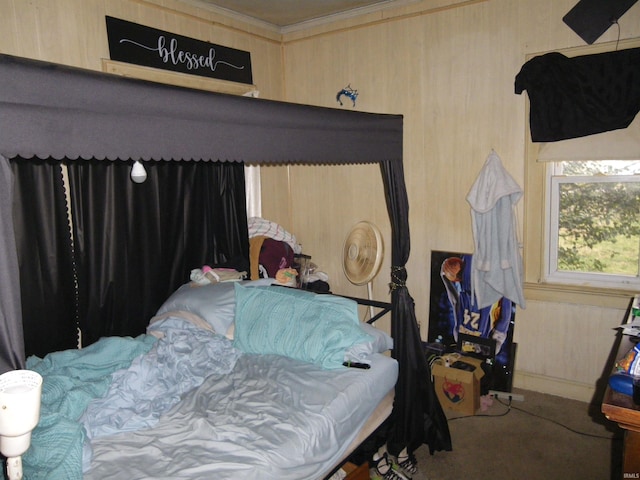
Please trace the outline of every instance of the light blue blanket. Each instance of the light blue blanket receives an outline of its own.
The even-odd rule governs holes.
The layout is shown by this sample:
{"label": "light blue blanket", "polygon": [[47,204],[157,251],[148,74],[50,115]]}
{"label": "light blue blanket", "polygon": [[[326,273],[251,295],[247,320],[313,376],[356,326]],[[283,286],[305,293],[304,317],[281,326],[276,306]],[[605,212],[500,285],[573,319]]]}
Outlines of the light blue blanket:
{"label": "light blue blanket", "polygon": [[[87,434],[87,439],[91,440],[116,433],[151,428],[158,422],[160,416],[180,401],[183,394],[201,385],[205,378],[212,374],[224,374],[231,371],[241,353],[233,347],[231,341],[224,337],[198,327],[186,321],[173,317],[168,318],[152,325],[148,331],[162,337],[147,354],[134,360],[129,368],[114,373],[111,385],[105,396],[92,401],[81,419]],[[85,442],[84,463],[83,470],[88,469],[91,453],[89,442]]]}
{"label": "light blue blanket", "polygon": [[25,477],[31,480],[69,480],[82,479],[82,448],[84,437],[84,431],[78,420],[92,399],[104,395],[110,385],[112,373],[129,365],[133,359],[148,351],[156,341],[155,337],[142,335],[136,338],[124,337],[114,337],[104,338],[92,345],[81,350],[69,350],[52,353],[41,359],[34,356],[28,358],[26,367],[41,374],[44,380],[43,384],[40,421],[32,433],[31,447],[22,458]]}
{"label": "light blue blanket", "polygon": [[33,433],[31,447],[23,458],[25,478],[37,480],[80,480],[91,459],[90,441],[117,432],[132,432],[153,427],[163,413],[179,402],[183,394],[201,385],[205,378],[213,373],[222,374],[231,371],[241,353],[233,347],[231,341],[222,336],[197,327],[182,319],[170,317],[153,325],[153,335],[142,335],[134,339],[115,337],[105,338],[82,350],[70,350],[49,354],[43,359],[30,357],[26,366],[44,377],[40,423]]}

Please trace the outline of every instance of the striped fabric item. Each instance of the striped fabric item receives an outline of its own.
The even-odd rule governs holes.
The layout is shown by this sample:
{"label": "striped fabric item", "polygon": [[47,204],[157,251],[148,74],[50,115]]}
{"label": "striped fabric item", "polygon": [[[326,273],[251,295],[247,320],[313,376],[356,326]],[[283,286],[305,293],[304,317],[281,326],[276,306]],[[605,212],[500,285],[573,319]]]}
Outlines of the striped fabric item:
{"label": "striped fabric item", "polygon": [[284,242],[290,245],[294,252],[299,255],[302,251],[302,246],[298,244],[295,236],[284,229],[283,227],[276,223],[259,217],[252,217],[248,219],[248,226],[249,238],[261,236]]}

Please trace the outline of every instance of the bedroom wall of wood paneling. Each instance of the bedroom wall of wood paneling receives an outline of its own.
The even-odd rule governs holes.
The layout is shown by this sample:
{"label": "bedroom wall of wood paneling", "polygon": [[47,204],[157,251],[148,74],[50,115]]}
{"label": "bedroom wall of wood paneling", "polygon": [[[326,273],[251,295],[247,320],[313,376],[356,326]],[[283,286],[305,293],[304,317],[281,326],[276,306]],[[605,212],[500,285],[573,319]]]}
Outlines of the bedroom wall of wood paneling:
{"label": "bedroom wall of wood paneling", "polygon": [[[469,206],[464,198],[493,147],[506,167],[521,186],[525,187],[526,127],[526,95],[514,95],[514,78],[528,55],[585,45],[583,41],[561,21],[577,0],[422,0],[356,17],[334,17],[331,23],[312,23],[278,32],[256,23],[227,18],[208,9],[172,0],[0,0],[0,52],[100,70],[102,58],[109,58],[103,16],[108,15],[251,52],[254,80],[262,97],[347,109],[353,108],[348,100],[340,107],[335,94],[348,84],[359,92],[355,109],[404,115],[404,163],[411,213],[412,251],[408,266],[409,284],[424,338],[428,328],[431,250],[471,252],[473,247]],[[528,307],[516,313],[515,338],[518,344],[515,385],[587,401],[593,398],[615,338],[613,328],[622,321],[626,306],[626,296],[595,295],[593,300],[527,285]],[[381,227],[389,251],[390,230],[378,166],[360,165],[333,167],[262,167],[263,216],[280,223],[297,235],[305,250],[330,277],[334,291],[366,297],[366,287],[351,286],[341,271],[342,242],[350,227],[359,220],[369,219]],[[640,38],[640,5],[635,5],[620,20],[620,39]],[[386,254],[381,274],[373,282],[374,298],[387,301],[390,254]],[[596,42],[614,45],[619,31],[613,26]],[[523,201],[518,207],[521,234],[524,221]],[[388,328],[388,321],[379,321],[381,328]]]}
{"label": "bedroom wall of wood paneling", "polygon": [[[431,251],[473,252],[470,209],[465,197],[492,148],[501,156],[504,165],[523,188],[525,184],[526,95],[514,95],[514,79],[528,55],[585,45],[583,41],[561,19],[576,4],[576,0],[483,0],[466,2],[415,2],[406,6],[284,34],[286,99],[294,101],[336,107],[335,93],[347,84],[358,91],[357,108],[371,112],[403,113],[405,127],[404,160],[411,215],[412,250],[408,268],[410,290],[416,302],[417,315],[426,336],[428,321]],[[516,312],[515,339],[518,344],[515,385],[587,401],[595,396],[616,335],[613,328],[621,323],[630,297],[610,295],[584,297],[573,293],[556,294],[554,289],[542,291],[527,285],[528,307]],[[300,209],[294,208],[294,226],[305,225],[299,231],[304,245],[339,278],[340,262],[337,245],[351,223],[368,217],[388,228],[381,198],[368,192],[379,181],[376,167],[362,167],[345,182],[342,171],[328,169],[321,174],[301,168],[292,169],[292,191],[305,187],[304,198],[323,199],[300,203]],[[640,37],[640,6],[636,6],[620,19],[621,40]],[[360,200],[357,208],[343,208],[343,216],[329,220],[331,227],[314,226],[314,218],[327,218],[324,210],[333,211],[347,204],[341,195]],[[374,281],[375,298],[388,298],[387,279],[382,275]],[[614,50],[618,32],[614,25],[597,41]],[[524,222],[524,201],[518,205],[521,236]],[[312,192],[313,178],[322,178]],[[339,279],[336,284],[347,289],[347,282]]]}

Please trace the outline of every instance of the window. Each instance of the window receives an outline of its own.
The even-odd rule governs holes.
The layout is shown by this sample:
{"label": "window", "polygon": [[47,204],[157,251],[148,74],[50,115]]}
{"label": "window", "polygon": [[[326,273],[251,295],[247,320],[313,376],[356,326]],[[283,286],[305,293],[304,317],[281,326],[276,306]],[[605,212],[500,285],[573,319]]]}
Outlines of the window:
{"label": "window", "polygon": [[628,288],[640,284],[640,161],[604,161],[567,161],[551,162],[547,164],[547,228],[548,238],[546,256],[546,281],[554,283],[566,283],[593,286]]}
{"label": "window", "polygon": [[[588,246],[582,251],[577,243],[573,249],[571,233],[560,229],[576,215],[585,222],[592,216],[594,222],[612,222],[605,213],[605,206],[600,207],[599,189],[604,192],[622,188],[626,196],[638,191],[640,151],[640,114],[628,128],[563,141],[546,143],[532,141],[528,121],[526,125],[524,194],[524,249],[523,253],[525,290],[526,299],[575,303],[611,308],[625,308],[630,294],[637,292],[640,286],[638,275],[639,239],[637,231],[629,238],[623,235],[621,241],[627,245],[635,245],[635,252],[626,263],[623,269],[610,265],[602,268],[603,261],[596,263],[595,255]],[[586,55],[622,49],[640,47],[640,39],[621,40],[619,45],[614,42],[557,50],[567,56]],[[571,194],[591,194],[589,204],[591,209],[570,210],[575,202]],[[617,236],[608,244],[614,246],[614,257],[618,257],[621,244]],[[584,261],[576,264],[570,257],[573,253]],[[528,60],[547,51],[526,55]],[[608,165],[610,159],[625,160]],[[580,191],[575,186],[589,185]],[[603,245],[594,246],[593,250],[603,249]],[[636,205],[636,222],[640,214]],[[637,229],[637,223],[628,227]],[[603,171],[593,170],[597,166]],[[525,118],[530,118],[527,110]],[[560,258],[558,269],[558,251]],[[615,166],[615,171],[608,169]],[[564,197],[562,205],[559,200]]]}

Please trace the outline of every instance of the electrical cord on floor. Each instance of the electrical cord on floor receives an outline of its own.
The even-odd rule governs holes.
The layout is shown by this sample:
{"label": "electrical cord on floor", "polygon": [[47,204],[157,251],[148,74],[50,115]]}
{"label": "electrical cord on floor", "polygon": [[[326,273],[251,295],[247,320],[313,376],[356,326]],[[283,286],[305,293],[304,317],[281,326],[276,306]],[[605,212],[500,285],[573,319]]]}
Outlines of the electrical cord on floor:
{"label": "electrical cord on floor", "polygon": [[600,435],[596,434],[592,434],[576,430],[564,424],[554,420],[531,412],[518,407],[512,407],[513,409],[527,414],[531,416],[545,420],[549,422],[557,425],[573,433],[583,436],[601,439],[611,440],[616,439],[616,435],[608,436]]}
{"label": "electrical cord on floor", "polygon": [[518,407],[513,406],[511,400],[507,403],[505,403],[499,399],[494,400],[508,408],[505,412],[498,414],[488,414],[470,415],[450,418],[448,421],[459,420],[459,419],[483,417],[487,418],[494,417],[500,417],[505,416],[510,413],[512,409],[549,422],[559,426],[573,433],[584,436],[589,437],[608,440],[613,440],[617,438],[615,435],[611,436],[607,436],[587,433],[576,430],[566,425],[554,420],[534,413]]}
{"label": "electrical cord on floor", "polygon": [[451,421],[469,418],[486,417],[484,418],[501,417],[506,416],[511,410],[511,402],[508,403],[510,404],[504,404],[504,403],[500,401],[498,402],[508,407],[506,411],[502,413],[498,414],[480,414],[466,415],[457,417],[449,418],[448,421],[450,422]]}

